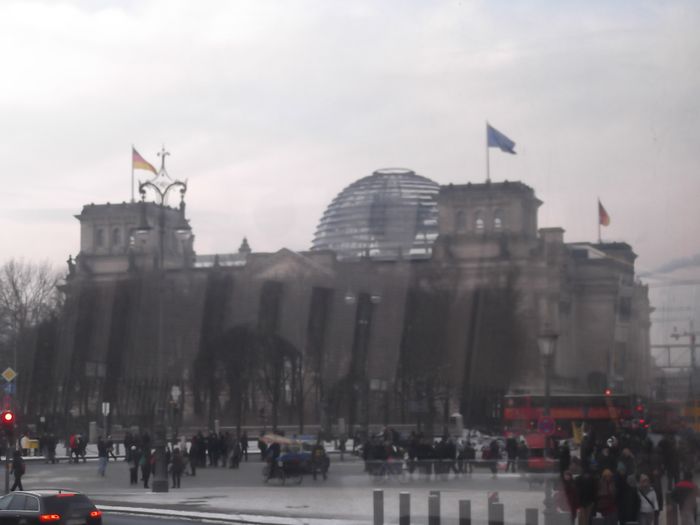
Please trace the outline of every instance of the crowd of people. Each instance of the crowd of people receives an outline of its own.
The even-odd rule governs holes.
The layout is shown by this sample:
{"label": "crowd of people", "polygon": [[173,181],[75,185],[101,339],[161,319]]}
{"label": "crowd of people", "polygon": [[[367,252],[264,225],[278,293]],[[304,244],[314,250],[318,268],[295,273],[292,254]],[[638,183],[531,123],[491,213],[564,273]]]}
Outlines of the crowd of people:
{"label": "crowd of people", "polygon": [[[428,478],[432,476],[446,478],[451,472],[455,475],[472,474],[476,466],[488,467],[493,476],[497,475],[499,461],[502,455],[501,444],[497,439],[493,439],[481,448],[477,458],[477,447],[472,441],[445,436],[437,442],[421,433],[413,432],[405,440],[396,430],[388,428],[381,433],[364,440],[361,449],[366,471],[373,476],[395,475],[402,474],[405,469],[408,474],[418,473],[421,477]],[[505,444],[508,458],[507,469],[511,468],[511,458],[513,458],[512,471],[515,472],[515,458],[527,458],[527,448],[523,442],[519,444],[514,440],[508,439]],[[515,453],[511,455],[511,440],[515,445]],[[362,442],[358,439],[354,440],[356,444]]]}
{"label": "crowd of people", "polygon": [[[655,444],[649,439],[638,434],[623,433],[599,441],[592,435],[586,437],[581,444],[580,457],[572,457],[569,453],[559,454],[559,466],[560,476],[555,497],[559,510],[570,513],[573,522],[577,518],[580,525],[589,525],[593,516],[600,515],[607,525],[635,522],[645,525],[658,524],[660,513],[669,500],[678,506],[681,525],[695,524],[697,510],[696,505],[698,489],[693,480],[700,448],[694,439],[665,436]],[[664,480],[666,489],[666,498],[664,492]]]}

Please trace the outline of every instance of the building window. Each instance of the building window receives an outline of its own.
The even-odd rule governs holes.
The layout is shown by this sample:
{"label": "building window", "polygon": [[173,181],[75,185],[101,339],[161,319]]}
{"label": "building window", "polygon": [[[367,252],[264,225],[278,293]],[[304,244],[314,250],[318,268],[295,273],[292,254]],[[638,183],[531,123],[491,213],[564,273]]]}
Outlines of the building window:
{"label": "building window", "polygon": [[458,231],[464,231],[466,228],[466,219],[465,214],[463,210],[459,210],[456,214],[455,224],[457,232]]}
{"label": "building window", "polygon": [[475,215],[475,219],[474,223],[475,225],[475,229],[477,233],[482,233],[484,232],[484,228],[485,226],[482,212],[478,211]]}
{"label": "building window", "polygon": [[117,246],[121,244],[121,230],[118,228],[114,228],[112,231],[112,244],[113,246]]}
{"label": "building window", "polygon": [[503,227],[503,223],[502,214],[501,210],[496,210],[494,213],[493,224],[494,230],[497,231],[502,231]]}
{"label": "building window", "polygon": [[103,247],[105,242],[104,237],[104,231],[102,228],[98,228],[96,231],[95,239],[95,243],[97,247]]}

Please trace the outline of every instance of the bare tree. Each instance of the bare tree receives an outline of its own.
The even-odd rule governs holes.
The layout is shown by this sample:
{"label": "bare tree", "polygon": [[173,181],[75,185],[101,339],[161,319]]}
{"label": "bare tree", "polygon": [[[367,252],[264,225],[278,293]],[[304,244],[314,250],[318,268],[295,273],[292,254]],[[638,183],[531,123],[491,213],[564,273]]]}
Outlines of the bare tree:
{"label": "bare tree", "polygon": [[60,307],[61,295],[57,289],[59,274],[48,262],[38,263],[33,263],[22,260],[11,259],[0,266],[0,341],[6,352],[12,352],[13,356],[12,361],[16,365],[17,356],[16,352],[23,347],[23,343],[29,329],[47,318]]}

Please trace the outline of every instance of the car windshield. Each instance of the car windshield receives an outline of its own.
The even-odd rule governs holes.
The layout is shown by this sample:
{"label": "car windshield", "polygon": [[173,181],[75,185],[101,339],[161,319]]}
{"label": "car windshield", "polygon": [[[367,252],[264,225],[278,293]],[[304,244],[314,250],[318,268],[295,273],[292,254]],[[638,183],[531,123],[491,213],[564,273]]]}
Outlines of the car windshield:
{"label": "car windshield", "polygon": [[[700,466],[700,1],[696,0],[236,0],[0,0],[0,173],[0,387],[0,436],[10,436],[8,480],[15,490],[78,491],[99,505],[235,514],[307,523],[334,520],[398,523],[407,507],[414,523],[435,523],[436,508],[450,523],[564,521],[654,524],[675,490],[688,524]],[[89,503],[83,496],[50,497],[51,511]],[[657,502],[637,498],[636,487]]]}

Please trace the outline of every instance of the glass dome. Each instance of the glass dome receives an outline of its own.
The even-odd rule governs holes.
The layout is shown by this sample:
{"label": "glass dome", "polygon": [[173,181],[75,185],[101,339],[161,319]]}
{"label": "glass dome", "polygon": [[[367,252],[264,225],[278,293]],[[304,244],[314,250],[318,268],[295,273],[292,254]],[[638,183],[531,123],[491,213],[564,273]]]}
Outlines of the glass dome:
{"label": "glass dome", "polygon": [[331,202],[320,221],[312,245],[312,250],[332,250],[343,259],[365,257],[394,259],[399,258],[426,258],[430,256],[432,245],[438,235],[438,223],[437,198],[439,187],[437,183],[410,170],[397,168],[376,170],[372,175],[358,180],[347,187]]}

